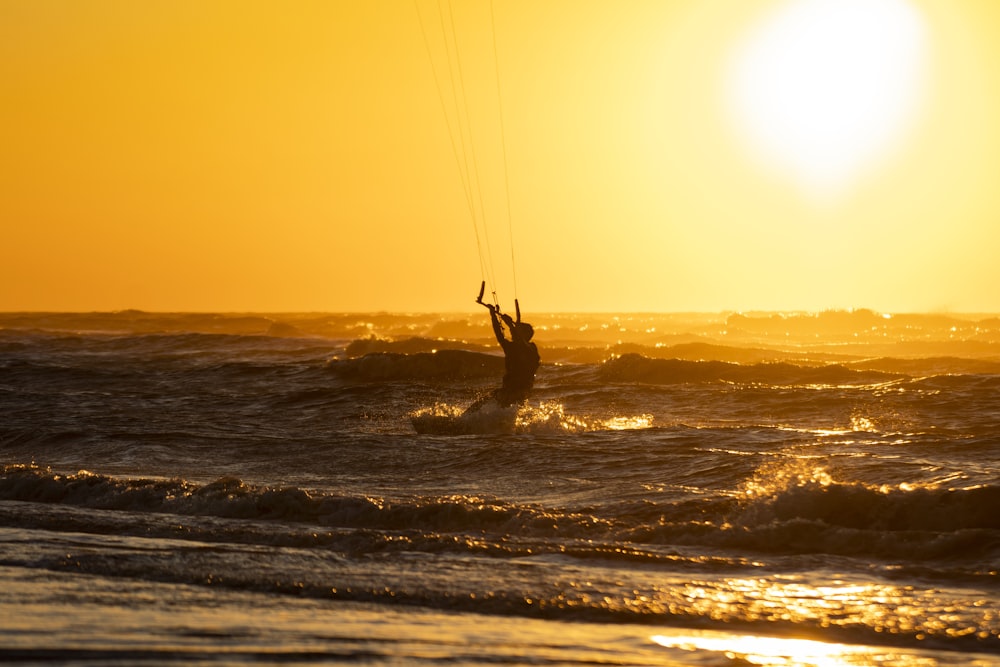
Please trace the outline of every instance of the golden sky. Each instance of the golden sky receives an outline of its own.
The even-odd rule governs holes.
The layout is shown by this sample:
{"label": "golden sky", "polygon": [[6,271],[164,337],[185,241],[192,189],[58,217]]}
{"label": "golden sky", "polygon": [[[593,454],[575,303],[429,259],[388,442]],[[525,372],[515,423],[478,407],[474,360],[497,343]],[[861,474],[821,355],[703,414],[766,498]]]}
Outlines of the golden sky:
{"label": "golden sky", "polygon": [[[4,238],[0,277],[0,310],[49,310],[468,311],[483,276],[476,236],[503,304],[509,308],[516,291],[525,311],[633,311],[808,310],[859,307],[888,311],[1000,311],[1000,5],[993,0],[663,0],[497,0],[494,7],[482,0],[330,0],[275,2],[244,0],[0,0],[0,220]],[[475,155],[473,219],[452,141],[464,156]]]}

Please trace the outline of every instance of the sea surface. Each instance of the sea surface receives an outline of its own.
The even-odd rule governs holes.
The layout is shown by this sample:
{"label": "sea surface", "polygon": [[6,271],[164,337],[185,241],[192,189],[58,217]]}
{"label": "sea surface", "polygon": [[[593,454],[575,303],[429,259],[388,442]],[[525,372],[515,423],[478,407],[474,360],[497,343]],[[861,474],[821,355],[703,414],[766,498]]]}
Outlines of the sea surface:
{"label": "sea surface", "polygon": [[0,662],[62,664],[362,664],[962,666],[1000,665],[1000,319],[990,315],[905,315],[858,310],[817,313],[624,314],[525,314],[544,360],[528,406],[462,417],[462,409],[499,384],[504,364],[484,314],[318,314],[0,313],[0,645]]}

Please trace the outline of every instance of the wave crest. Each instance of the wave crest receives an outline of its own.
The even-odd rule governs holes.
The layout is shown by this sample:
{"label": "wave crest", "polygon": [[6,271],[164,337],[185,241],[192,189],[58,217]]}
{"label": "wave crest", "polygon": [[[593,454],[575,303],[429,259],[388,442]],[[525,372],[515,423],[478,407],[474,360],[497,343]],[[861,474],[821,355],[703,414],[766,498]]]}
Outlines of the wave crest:
{"label": "wave crest", "polygon": [[951,532],[968,529],[1000,529],[1000,515],[995,510],[1000,504],[1000,487],[983,485],[957,489],[928,485],[902,484],[896,487],[837,481],[824,467],[806,462],[765,466],[743,485],[742,493],[747,499],[743,521],[756,524],[797,519],[820,521],[827,525],[878,531],[918,531]]}
{"label": "wave crest", "polygon": [[674,359],[654,359],[635,353],[629,353],[606,361],[601,368],[600,375],[605,381],[620,382],[639,382],[651,384],[671,384],[725,382],[782,386],[789,385],[869,385],[898,379],[902,376],[884,372],[853,370],[838,364],[814,366],[805,366],[782,362],[745,365],[721,361],[693,361]]}
{"label": "wave crest", "polygon": [[331,359],[326,367],[340,378],[355,381],[370,382],[408,380],[462,380],[502,376],[504,369],[504,359],[498,356],[463,350],[448,349],[410,354],[391,352],[377,352],[350,359]]}
{"label": "wave crest", "polygon": [[251,485],[236,477],[224,477],[205,485],[182,480],[127,479],[98,474],[84,470],[66,476],[35,465],[13,464],[3,467],[0,477],[0,499],[102,509],[255,520],[279,520],[314,524],[326,527],[395,530],[419,530],[446,533],[464,531],[487,531],[523,536],[556,534],[560,525],[576,525],[581,529],[599,524],[600,520],[584,514],[551,513],[540,507],[516,505],[477,497],[457,496],[395,500],[314,493],[295,487],[266,487]]}
{"label": "wave crest", "polygon": [[632,430],[652,427],[653,415],[624,415],[601,418],[567,414],[561,402],[545,401],[535,405],[514,406],[505,408],[489,403],[478,411],[467,413],[460,407],[442,403],[415,411],[409,416],[417,433],[447,435],[509,433],[551,434],[617,430]]}

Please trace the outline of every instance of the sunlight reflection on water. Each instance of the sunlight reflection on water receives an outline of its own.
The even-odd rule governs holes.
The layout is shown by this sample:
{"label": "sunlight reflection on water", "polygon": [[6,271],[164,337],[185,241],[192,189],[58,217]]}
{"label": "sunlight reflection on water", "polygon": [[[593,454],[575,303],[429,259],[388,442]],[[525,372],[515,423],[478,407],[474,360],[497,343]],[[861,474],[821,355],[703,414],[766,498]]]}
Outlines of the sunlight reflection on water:
{"label": "sunlight reflection on water", "polygon": [[800,667],[854,667],[874,664],[895,667],[921,667],[939,664],[935,660],[912,655],[894,654],[892,650],[865,646],[849,645],[800,639],[746,635],[724,635],[705,632],[692,632],[688,634],[668,635],[653,635],[650,640],[664,647],[692,651],[707,651],[721,653],[731,660],[741,660],[750,664],[771,667],[795,666]]}

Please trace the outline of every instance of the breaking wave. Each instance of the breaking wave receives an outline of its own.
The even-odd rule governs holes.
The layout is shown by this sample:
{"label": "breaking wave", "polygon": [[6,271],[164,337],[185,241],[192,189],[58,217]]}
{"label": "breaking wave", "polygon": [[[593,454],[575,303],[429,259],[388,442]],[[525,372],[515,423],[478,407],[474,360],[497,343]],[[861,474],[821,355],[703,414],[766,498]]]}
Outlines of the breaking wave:
{"label": "breaking wave", "polygon": [[566,413],[563,404],[548,401],[532,405],[504,407],[489,403],[477,411],[467,413],[462,407],[441,403],[414,411],[410,416],[411,422],[418,433],[425,434],[452,435],[529,433],[538,434],[579,433],[592,431],[628,430],[652,427],[653,417],[647,414],[596,418]]}
{"label": "breaking wave", "polygon": [[[722,496],[692,501],[616,505],[610,508],[550,508],[467,495],[402,499],[330,495],[293,487],[258,487],[229,476],[204,485],[177,479],[125,479],[82,471],[67,476],[33,465],[6,465],[0,476],[0,499],[131,512],[300,524],[328,529],[354,529],[413,533],[437,550],[441,535],[468,534],[492,544],[498,552],[518,551],[517,543],[528,541],[537,552],[581,553],[591,558],[656,560],[664,556],[663,549],[687,544],[747,549],[768,553],[820,553],[890,557],[914,561],[933,559],[973,559],[981,573],[1000,566],[1000,487],[888,489],[832,481],[818,474],[809,479],[791,477],[778,488],[762,492],[750,481],[741,497]],[[579,540],[597,541],[583,550],[572,547]]]}
{"label": "breaking wave", "polygon": [[[768,362],[745,364],[723,361],[695,361],[680,359],[651,358],[638,353],[625,353],[593,367],[596,380],[611,383],[679,384],[702,383],[728,383],[779,386],[867,386],[900,380],[909,376],[877,370],[859,370],[838,364],[816,365],[800,365],[787,362]],[[359,357],[330,360],[327,365],[329,370],[342,379],[365,382],[412,380],[468,380],[499,377],[504,372],[503,356],[460,349],[439,349],[412,353],[390,352],[371,352]]]}
{"label": "breaking wave", "polygon": [[631,353],[606,361],[599,372],[604,380],[614,382],[639,382],[653,384],[668,384],[722,382],[779,386],[810,385],[870,385],[900,379],[900,375],[877,371],[864,371],[854,370],[841,365],[803,366],[785,362],[759,363],[747,365],[721,361],[691,361],[675,359],[652,359],[639,354]]}

